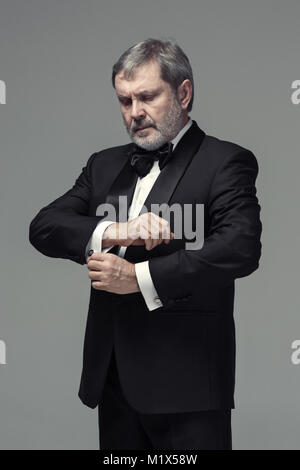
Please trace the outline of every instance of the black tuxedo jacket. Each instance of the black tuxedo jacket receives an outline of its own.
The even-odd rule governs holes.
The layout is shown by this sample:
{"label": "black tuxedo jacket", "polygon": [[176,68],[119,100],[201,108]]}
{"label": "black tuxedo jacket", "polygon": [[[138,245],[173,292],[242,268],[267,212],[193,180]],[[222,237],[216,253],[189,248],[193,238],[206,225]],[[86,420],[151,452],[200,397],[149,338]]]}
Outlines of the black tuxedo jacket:
{"label": "black tuxedo jacket", "polygon": [[[161,244],[148,252],[143,246],[127,247],[124,258],[133,263],[148,260],[152,281],[164,306],[149,311],[140,292],[124,295],[97,290],[90,286],[90,298],[84,343],[82,375],[78,394],[83,403],[94,409],[100,401],[111,353],[114,346],[123,393],[133,408],[142,413],[170,413],[214,409],[234,408],[235,365],[234,280],[250,274],[258,268],[261,251],[261,234],[260,207],[256,194],[255,182],[258,172],[257,160],[252,152],[236,144],[206,135],[193,119],[192,125],[179,141],[169,162],[161,171],[144,204],[150,212],[152,203],[185,204],[204,204],[204,245],[199,249],[186,250],[186,238],[172,240],[169,244]],[[98,222],[105,217],[97,215],[97,206],[108,201],[116,204],[118,195],[128,195],[130,205],[137,177],[129,163],[127,153],[133,144],[109,148],[91,155],[73,187],[63,195],[40,210],[31,222],[29,230],[29,240],[34,247],[46,256],[69,259],[82,265],[86,263],[85,252],[87,243]]]}

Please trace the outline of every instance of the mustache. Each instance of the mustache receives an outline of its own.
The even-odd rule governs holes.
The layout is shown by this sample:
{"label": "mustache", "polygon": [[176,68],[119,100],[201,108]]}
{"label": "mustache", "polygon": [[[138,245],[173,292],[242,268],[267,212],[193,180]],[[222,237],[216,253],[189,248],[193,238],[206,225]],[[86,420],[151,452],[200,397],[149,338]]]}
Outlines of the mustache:
{"label": "mustache", "polygon": [[153,123],[141,123],[137,124],[134,124],[136,125],[132,126],[130,130],[133,132],[134,132],[139,129],[141,128],[150,127],[155,127]]}

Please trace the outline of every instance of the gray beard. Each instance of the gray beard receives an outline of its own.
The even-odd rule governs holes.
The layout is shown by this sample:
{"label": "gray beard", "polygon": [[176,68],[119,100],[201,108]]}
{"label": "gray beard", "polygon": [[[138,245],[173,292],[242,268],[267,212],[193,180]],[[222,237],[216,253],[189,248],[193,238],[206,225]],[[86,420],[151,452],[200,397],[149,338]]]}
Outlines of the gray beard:
{"label": "gray beard", "polygon": [[138,138],[134,132],[132,132],[126,128],[129,135],[132,141],[138,146],[147,150],[155,150],[159,148],[164,144],[172,140],[178,133],[182,127],[182,110],[178,102],[174,96],[173,101],[163,121],[164,122],[155,128],[157,132],[155,138],[151,138],[151,140],[146,138]]}

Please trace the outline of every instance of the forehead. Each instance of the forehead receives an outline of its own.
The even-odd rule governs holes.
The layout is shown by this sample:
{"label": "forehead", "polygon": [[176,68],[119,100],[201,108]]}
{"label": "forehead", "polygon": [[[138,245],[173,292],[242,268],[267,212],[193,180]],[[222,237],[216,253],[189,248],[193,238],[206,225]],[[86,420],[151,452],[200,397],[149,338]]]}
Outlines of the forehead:
{"label": "forehead", "polygon": [[125,78],[122,69],[115,77],[115,86],[116,90],[119,95],[125,95],[128,93],[136,93],[155,90],[158,88],[167,88],[168,84],[160,78],[160,71],[159,66],[157,62],[152,61],[152,62],[141,65],[135,69],[134,69],[132,77],[128,79]]}

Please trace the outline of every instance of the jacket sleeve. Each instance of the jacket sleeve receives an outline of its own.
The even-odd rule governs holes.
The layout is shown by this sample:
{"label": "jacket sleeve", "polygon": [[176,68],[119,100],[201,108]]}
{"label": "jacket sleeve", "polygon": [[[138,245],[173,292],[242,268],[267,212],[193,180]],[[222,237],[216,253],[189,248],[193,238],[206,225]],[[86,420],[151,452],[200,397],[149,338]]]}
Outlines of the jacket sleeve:
{"label": "jacket sleeve", "polygon": [[225,158],[214,175],[210,188],[207,207],[209,224],[209,228],[201,249],[190,250],[182,249],[168,255],[149,259],[149,267],[152,279],[159,296],[164,304],[191,296],[194,291],[216,285],[224,285],[231,283],[236,278],[240,278],[248,275],[258,268],[261,254],[261,244],[260,239],[262,228],[260,217],[260,207],[256,194],[255,182],[258,172],[258,166],[256,158],[251,151],[244,149]]}
{"label": "jacket sleeve", "polygon": [[98,223],[103,217],[99,216],[89,216],[89,203],[91,195],[91,169],[96,153],[94,153],[89,158],[81,173],[70,190],[40,210],[30,223],[29,232],[29,241],[40,252],[49,257],[69,259],[80,264],[86,264],[86,259],[85,254],[86,246],[94,230]]}

